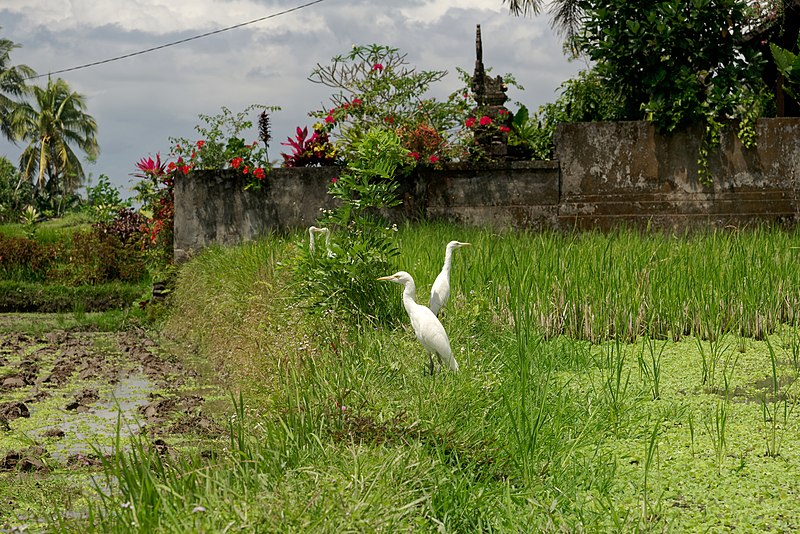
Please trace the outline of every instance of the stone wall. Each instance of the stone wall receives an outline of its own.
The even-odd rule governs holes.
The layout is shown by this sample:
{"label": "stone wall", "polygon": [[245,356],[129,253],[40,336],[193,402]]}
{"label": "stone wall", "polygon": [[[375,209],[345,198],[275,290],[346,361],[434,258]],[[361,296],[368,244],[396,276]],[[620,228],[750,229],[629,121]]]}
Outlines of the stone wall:
{"label": "stone wall", "polygon": [[[754,222],[795,223],[800,213],[797,191],[800,174],[800,118],[762,119],[757,123],[758,147],[746,150],[731,131],[723,135],[721,149],[709,158],[710,186],[699,181],[697,157],[701,135],[697,129],[668,137],[658,135],[648,122],[578,123],[562,125],[556,135],[556,162],[509,162],[486,165],[453,164],[439,170],[425,170],[401,181],[402,206],[388,214],[392,219],[442,218],[463,224],[518,229],[609,229],[621,224],[679,229],[702,225],[739,225]],[[314,225],[320,209],[333,207],[334,201],[327,193],[327,185],[342,169],[328,168],[272,169],[261,191],[243,191],[244,180],[232,171],[201,171],[175,181],[175,256],[177,261],[211,243],[232,244],[274,231]]]}
{"label": "stone wall", "polygon": [[556,154],[561,170],[561,189],[558,227],[568,227],[609,229],[622,223],[679,229],[707,223],[715,225],[739,225],[755,221],[772,222],[794,222],[799,214],[797,193],[800,174],[800,119],[796,118],[760,119],[757,124],[757,147],[745,149],[732,130],[723,132],[720,149],[709,158],[710,185],[702,184],[698,177],[698,153],[702,133],[697,129],[670,136],[658,135],[651,124],[642,122],[577,123],[560,125],[555,140]]}

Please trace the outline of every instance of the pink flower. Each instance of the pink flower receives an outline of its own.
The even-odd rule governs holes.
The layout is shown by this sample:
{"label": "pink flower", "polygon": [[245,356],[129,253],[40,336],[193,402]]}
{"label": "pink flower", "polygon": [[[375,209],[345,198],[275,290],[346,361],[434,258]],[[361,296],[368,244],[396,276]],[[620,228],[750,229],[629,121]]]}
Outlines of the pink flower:
{"label": "pink flower", "polygon": [[476,119],[473,117],[468,117],[465,122],[465,126],[468,128],[472,128],[475,124],[476,123]]}
{"label": "pink flower", "polygon": [[409,156],[414,159],[418,161],[420,159],[420,155],[418,152],[412,151],[413,152],[409,152]]}
{"label": "pink flower", "polygon": [[500,132],[506,133],[510,131],[510,128],[506,126],[500,126],[499,128]]}
{"label": "pink flower", "polygon": [[479,124],[482,126],[486,126],[491,124],[492,123],[492,119],[488,116],[485,115],[480,118]]}
{"label": "pink flower", "polygon": [[377,63],[373,65],[372,70],[373,71],[381,71],[385,68],[384,67],[381,63]]}
{"label": "pink flower", "polygon": [[[135,166],[146,175],[150,176],[153,175],[160,175],[164,173],[166,164],[161,162],[160,157],[160,153],[157,153],[155,161],[150,157],[141,159]],[[174,163],[170,165],[174,167]]]}
{"label": "pink flower", "polygon": [[436,155],[431,155],[429,158],[429,162],[433,164],[437,163],[438,162],[440,158]]}
{"label": "pink flower", "polygon": [[333,116],[329,114],[325,119],[325,122],[329,124],[335,122],[335,120]]}

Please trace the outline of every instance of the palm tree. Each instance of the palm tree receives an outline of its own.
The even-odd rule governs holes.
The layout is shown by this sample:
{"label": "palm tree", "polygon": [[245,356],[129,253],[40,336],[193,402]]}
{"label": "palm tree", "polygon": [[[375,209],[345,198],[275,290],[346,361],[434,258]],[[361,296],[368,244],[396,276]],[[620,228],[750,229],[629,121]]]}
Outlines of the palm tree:
{"label": "palm tree", "polygon": [[46,87],[32,86],[32,102],[22,102],[12,114],[12,132],[16,138],[29,143],[20,156],[19,167],[22,181],[32,181],[39,192],[64,195],[74,192],[85,177],[82,165],[72,147],[76,146],[91,159],[95,158],[99,150],[96,138],[97,126],[94,118],[85,112],[86,106],[84,96],[72,91],[66,82],[60,78],[55,81],[49,78]]}
{"label": "palm tree", "polygon": [[[580,0],[551,0],[549,11],[552,17],[551,22],[551,27],[564,37],[567,44],[571,43],[581,26],[580,21],[583,11],[579,6]],[[540,13],[544,4],[543,0],[503,0],[503,4],[507,3],[512,14],[517,16],[530,14],[535,15]]]}
{"label": "palm tree", "polygon": [[32,78],[36,75],[35,71],[26,65],[11,66],[10,55],[12,50],[21,46],[7,39],[0,39],[0,131],[8,140],[13,141],[10,125],[10,116],[13,110],[19,103],[12,98],[22,96],[29,90],[25,83],[26,79]]}

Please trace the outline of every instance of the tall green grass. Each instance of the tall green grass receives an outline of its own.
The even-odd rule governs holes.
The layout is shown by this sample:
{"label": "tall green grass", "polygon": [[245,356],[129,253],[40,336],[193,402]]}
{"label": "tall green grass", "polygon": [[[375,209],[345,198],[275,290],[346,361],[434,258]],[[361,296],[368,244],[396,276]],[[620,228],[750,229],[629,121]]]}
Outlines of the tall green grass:
{"label": "tall green grass", "polygon": [[[510,233],[430,223],[400,228],[396,269],[408,270],[417,281],[418,301],[423,303],[443,260],[445,243],[454,239],[474,243],[454,255],[451,300],[441,316],[462,371],[426,376],[426,356],[406,322],[399,327],[341,321],[341,317],[309,316],[292,303],[293,280],[281,266],[293,253],[298,236],[274,237],[232,248],[211,247],[180,269],[167,333],[190,344],[224,373],[235,397],[228,436],[191,453],[155,457],[144,443],[109,460],[104,494],[80,530],[209,531],[258,528],[267,531],[581,531],[716,530],[735,523],[744,530],[782,530],[800,520],[800,512],[771,490],[781,486],[789,495],[800,490],[798,422],[790,386],[798,375],[795,307],[800,296],[799,234],[777,230],[715,231],[677,236],[622,230],[610,234]],[[773,378],[767,391],[759,384],[764,375]]]}

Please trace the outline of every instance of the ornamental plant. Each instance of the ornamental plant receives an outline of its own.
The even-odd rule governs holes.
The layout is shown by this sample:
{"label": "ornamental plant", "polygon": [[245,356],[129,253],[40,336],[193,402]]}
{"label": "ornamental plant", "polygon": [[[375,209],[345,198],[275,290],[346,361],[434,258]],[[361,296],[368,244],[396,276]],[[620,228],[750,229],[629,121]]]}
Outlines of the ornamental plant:
{"label": "ornamental plant", "polygon": [[[310,113],[326,125],[344,159],[349,159],[363,136],[373,128],[379,127],[400,133],[401,139],[411,141],[412,133],[421,127],[434,130],[444,141],[448,141],[449,133],[459,125],[459,110],[449,102],[441,102],[424,96],[432,84],[439,81],[446,75],[447,71],[429,70],[419,71],[407,62],[407,55],[392,47],[374,44],[366,46],[354,46],[348,54],[334,57],[329,65],[317,64],[309,78],[313,82],[325,85],[338,91],[331,96],[332,107]],[[425,155],[443,159],[451,159],[449,141],[437,144],[437,152]],[[415,151],[423,158],[423,153],[406,146],[411,152]]]}
{"label": "ornamental plant", "polygon": [[409,170],[409,153],[393,128],[373,126],[352,146],[352,155],[341,175],[329,183],[329,193],[340,201],[339,207],[323,213],[316,225],[327,227],[331,232],[331,254],[311,251],[307,246],[301,247],[293,266],[298,298],[313,313],[334,313],[355,321],[397,321],[402,317],[399,299],[390,288],[375,281],[376,276],[392,271],[391,261],[398,253],[395,238],[396,227],[387,221],[385,211],[401,204],[397,191],[399,186],[398,177]]}
{"label": "ornamental plant", "polygon": [[155,160],[150,157],[141,159],[136,165],[138,171],[132,174],[141,179],[133,188],[136,193],[135,200],[141,204],[140,213],[146,218],[146,222],[141,228],[146,238],[148,257],[151,269],[157,272],[171,264],[173,256],[174,226],[174,182],[175,176],[188,173],[191,169],[190,164],[185,162],[180,158],[175,162],[166,163],[161,161],[161,155],[157,153]]}
{"label": "ornamental plant", "polygon": [[292,167],[324,166],[337,164],[337,154],[335,146],[330,142],[326,126],[321,123],[316,123],[310,136],[307,127],[297,127],[295,138],[288,137],[286,142],[280,143],[284,146],[292,147],[292,154],[281,153],[284,160],[283,167]]}
{"label": "ornamental plant", "polygon": [[[223,106],[220,113],[212,116],[200,114],[199,118],[205,124],[194,127],[201,138],[194,141],[184,138],[169,138],[173,146],[171,155],[176,158],[175,166],[185,174],[194,169],[233,169],[247,177],[245,188],[259,188],[263,183],[270,167],[267,153],[270,136],[269,116],[268,112],[275,111],[281,108],[254,104],[235,114]],[[255,110],[261,110],[258,119],[258,128],[261,139],[248,143],[243,135],[246,130],[253,128],[253,122],[246,117]]]}

